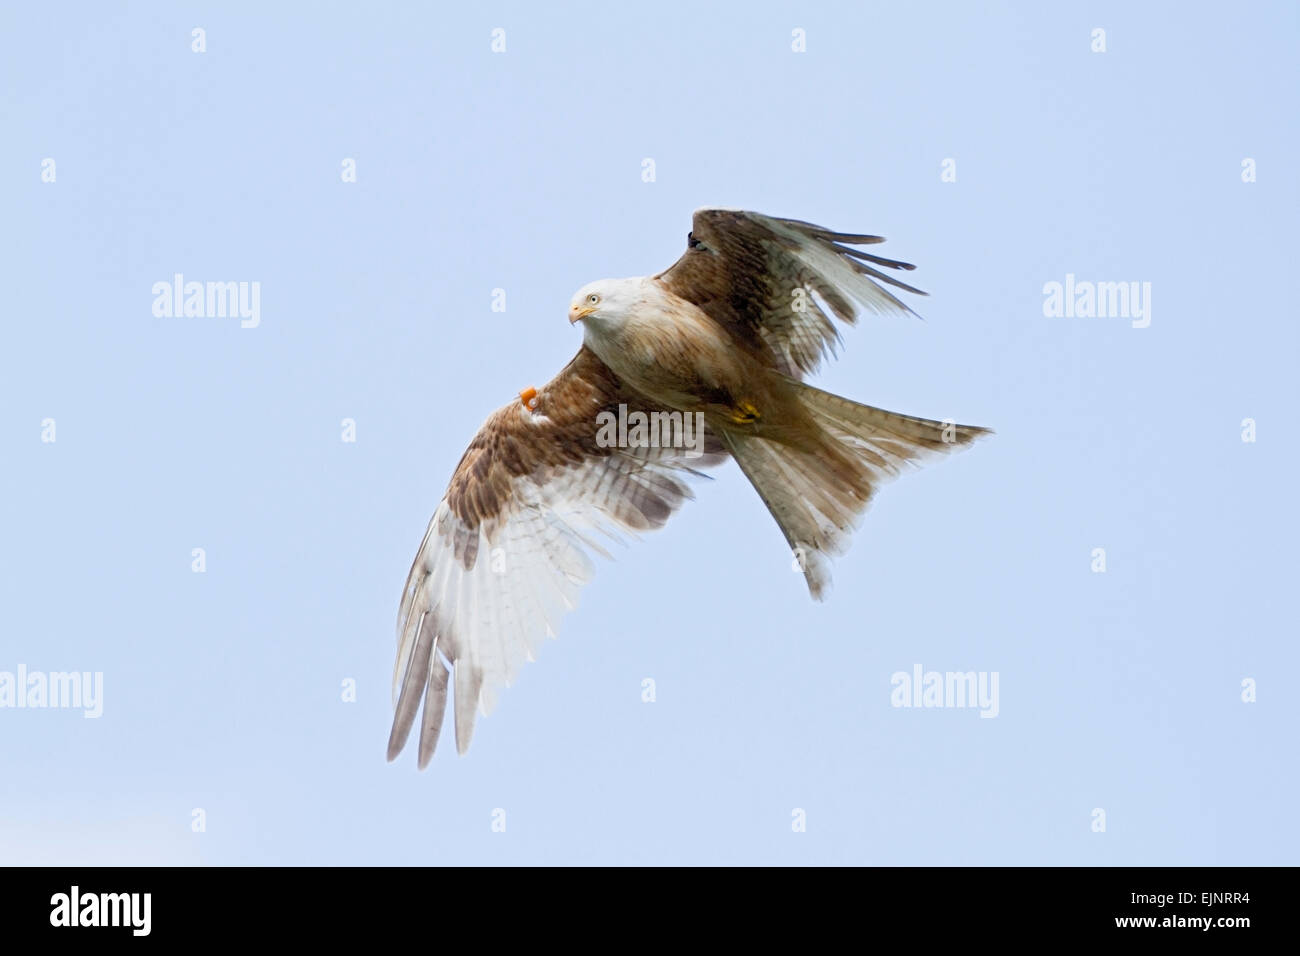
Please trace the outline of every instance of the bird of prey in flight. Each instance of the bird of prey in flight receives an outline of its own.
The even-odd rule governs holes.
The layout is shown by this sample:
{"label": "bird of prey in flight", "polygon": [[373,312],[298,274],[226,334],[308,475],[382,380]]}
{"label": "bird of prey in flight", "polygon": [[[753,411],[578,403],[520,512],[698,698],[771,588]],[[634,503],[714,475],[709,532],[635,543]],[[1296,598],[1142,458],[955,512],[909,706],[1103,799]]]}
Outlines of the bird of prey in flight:
{"label": "bird of prey in flight", "polygon": [[[802,221],[721,209],[695,212],[686,252],[657,276],[595,281],[574,294],[568,319],[583,326],[583,345],[569,364],[542,389],[531,389],[487,418],[463,456],[428,526],[407,578],[398,614],[394,721],[387,750],[390,761],[403,749],[423,702],[417,764],[425,768],[435,749],[452,683],[457,751],[468,749],[477,709],[490,713],[499,689],[512,683],[522,662],[533,659],[593,572],[590,552],[605,554],[599,538],[659,528],[691,493],[685,478],[733,457],[782,530],[814,599],[821,600],[830,582],[828,557],[840,554],[878,487],[905,468],[968,445],[988,429],[912,417],[853,402],[802,382],[840,340],[833,318],[851,325],[863,310],[880,314],[912,311],[887,287],[924,295],[885,271],[915,267],[859,249],[884,241],[878,236],[839,233]],[[668,441],[646,440],[646,420],[672,424]],[[696,422],[691,445],[678,439]]]}

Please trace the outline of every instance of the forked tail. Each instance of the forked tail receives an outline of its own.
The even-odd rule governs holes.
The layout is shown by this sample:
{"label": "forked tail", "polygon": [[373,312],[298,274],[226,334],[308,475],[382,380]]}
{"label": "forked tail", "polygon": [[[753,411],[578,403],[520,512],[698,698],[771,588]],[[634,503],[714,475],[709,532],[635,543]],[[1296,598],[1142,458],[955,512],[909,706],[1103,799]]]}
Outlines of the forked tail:
{"label": "forked tail", "polygon": [[812,598],[822,601],[830,583],[829,558],[846,552],[851,536],[879,486],[900,474],[907,464],[919,465],[967,446],[991,431],[987,429],[912,417],[861,404],[792,380],[799,401],[822,431],[804,449],[757,436],[723,432],[724,443],[775,518],[804,573]]}

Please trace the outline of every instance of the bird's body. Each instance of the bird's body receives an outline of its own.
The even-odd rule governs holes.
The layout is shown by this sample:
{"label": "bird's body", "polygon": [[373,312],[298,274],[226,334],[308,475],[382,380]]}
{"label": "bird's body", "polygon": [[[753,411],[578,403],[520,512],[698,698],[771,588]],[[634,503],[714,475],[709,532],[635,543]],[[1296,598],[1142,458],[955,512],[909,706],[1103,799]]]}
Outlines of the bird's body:
{"label": "bird's body", "polygon": [[[390,760],[402,749],[423,697],[419,764],[426,765],[437,742],[451,676],[455,679],[457,748],[467,749],[476,707],[490,710],[498,687],[510,683],[521,661],[533,659],[541,637],[550,636],[592,571],[588,551],[604,552],[596,535],[656,529],[691,493],[683,478],[733,456],[784,533],[813,597],[821,600],[829,584],[829,557],[842,553],[877,487],[910,464],[967,445],[987,430],[883,411],[813,388],[801,380],[839,340],[829,314],[852,324],[860,309],[911,312],[876,281],[919,292],[873,267],[912,268],[850,247],[882,241],[878,237],[837,233],[803,222],[725,210],[697,211],[687,251],[673,267],[655,276],[593,282],[576,293],[568,317],[584,325],[584,345],[571,363],[530,401],[512,403],[490,416],[464,454],[410,570],[399,615],[395,721],[389,743]],[[610,428],[614,416],[673,423],[679,430],[647,439],[642,431]],[[699,420],[695,443],[681,444],[683,416]]]}
{"label": "bird's body", "polygon": [[[667,289],[653,276],[600,282],[604,289],[613,289],[627,307],[614,318],[597,320],[595,315],[584,317],[584,344],[625,383],[658,404],[687,413],[701,412],[714,425],[729,423],[740,428],[739,409],[776,410],[777,400],[790,391],[769,375],[770,369],[758,354],[738,340],[700,308]],[[760,425],[761,416],[755,416],[750,428]]]}
{"label": "bird's body", "polygon": [[627,286],[631,303],[622,321],[597,320],[595,314],[584,319],[583,343],[621,379],[646,396],[683,411],[695,411],[698,404],[697,384],[717,386],[727,381],[737,381],[743,373],[740,357],[729,355],[727,334],[699,309],[662,288],[653,278],[616,280]]}

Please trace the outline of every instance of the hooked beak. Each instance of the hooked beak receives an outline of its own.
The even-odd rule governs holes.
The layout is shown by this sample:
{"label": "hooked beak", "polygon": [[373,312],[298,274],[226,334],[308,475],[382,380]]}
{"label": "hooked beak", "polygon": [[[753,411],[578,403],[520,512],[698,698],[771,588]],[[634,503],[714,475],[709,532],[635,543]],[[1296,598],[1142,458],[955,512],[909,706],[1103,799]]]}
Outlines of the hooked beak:
{"label": "hooked beak", "polygon": [[593,306],[575,305],[569,309],[569,319],[571,326],[597,310]]}

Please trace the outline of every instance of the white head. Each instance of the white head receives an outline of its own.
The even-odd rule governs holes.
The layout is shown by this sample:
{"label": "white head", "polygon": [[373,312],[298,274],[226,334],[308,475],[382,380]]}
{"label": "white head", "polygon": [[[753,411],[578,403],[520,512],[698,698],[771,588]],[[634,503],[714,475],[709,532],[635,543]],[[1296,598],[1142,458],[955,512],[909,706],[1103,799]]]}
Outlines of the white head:
{"label": "white head", "polygon": [[644,299],[644,277],[599,280],[583,286],[572,298],[569,310],[569,319],[571,324],[582,320],[589,330],[611,331],[621,326],[630,314]]}

